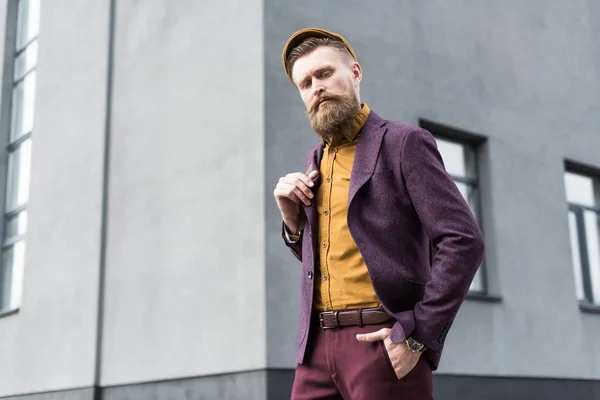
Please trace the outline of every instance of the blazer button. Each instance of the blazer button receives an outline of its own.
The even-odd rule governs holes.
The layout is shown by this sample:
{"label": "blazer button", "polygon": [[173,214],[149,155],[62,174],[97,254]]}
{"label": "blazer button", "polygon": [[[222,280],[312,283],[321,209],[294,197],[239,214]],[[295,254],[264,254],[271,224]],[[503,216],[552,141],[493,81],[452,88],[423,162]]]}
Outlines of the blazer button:
{"label": "blazer button", "polygon": [[312,279],[313,277],[313,273],[314,272],[310,271],[307,273],[309,279]]}

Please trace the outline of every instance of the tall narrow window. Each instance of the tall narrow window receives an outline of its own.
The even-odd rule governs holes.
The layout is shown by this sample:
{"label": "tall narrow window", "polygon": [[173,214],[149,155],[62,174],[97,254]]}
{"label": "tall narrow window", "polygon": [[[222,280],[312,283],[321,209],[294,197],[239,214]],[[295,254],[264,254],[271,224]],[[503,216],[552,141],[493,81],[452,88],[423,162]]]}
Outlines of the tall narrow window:
{"label": "tall narrow window", "polygon": [[14,53],[8,55],[13,61],[10,131],[6,150],[8,155],[8,171],[6,181],[6,193],[4,219],[4,238],[0,268],[0,311],[19,308],[23,281],[25,247],[25,235],[27,228],[27,204],[29,197],[29,189],[32,142],[32,134],[34,126],[34,114],[39,21],[40,15],[40,0],[18,0],[18,5]]}
{"label": "tall narrow window", "polygon": [[[442,156],[446,168],[448,172],[452,177],[458,188],[470,207],[472,212],[479,222],[479,207],[478,184],[478,178],[476,160],[476,153],[473,145],[467,143],[436,137],[439,152]],[[483,270],[480,266],[470,287],[470,292],[486,293],[486,287]]]}
{"label": "tall narrow window", "polygon": [[[477,161],[477,145],[485,140],[482,137],[424,121],[421,121],[421,126],[430,131],[434,136],[436,140],[438,148],[443,160],[447,171],[451,176],[463,196],[468,204],[473,214],[481,226],[479,187],[479,177]],[[484,260],[477,272],[469,290],[471,294],[484,295],[488,295]]]}
{"label": "tall narrow window", "polygon": [[573,269],[575,280],[576,295],[581,304],[588,305],[600,305],[600,178],[575,171],[567,171],[564,176],[565,186],[568,205],[568,219]]}

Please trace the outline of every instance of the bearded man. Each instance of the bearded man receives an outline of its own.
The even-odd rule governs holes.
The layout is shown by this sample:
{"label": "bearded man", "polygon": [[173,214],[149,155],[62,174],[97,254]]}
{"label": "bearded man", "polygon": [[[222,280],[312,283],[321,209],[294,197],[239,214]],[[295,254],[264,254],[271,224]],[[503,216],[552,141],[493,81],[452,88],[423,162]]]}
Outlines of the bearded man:
{"label": "bearded man", "polygon": [[297,365],[291,399],[378,399],[432,399],[432,371],[438,367],[445,338],[483,258],[484,242],[477,223],[456,185],[446,171],[432,135],[421,128],[383,119],[360,101],[361,67],[351,46],[342,35],[320,29],[309,28],[294,33],[283,48],[283,61],[286,74],[299,91],[312,127],[321,140],[307,155],[304,171],[287,174],[277,182],[274,195],[283,219],[282,234],[285,243],[302,263],[301,302],[298,336]]}

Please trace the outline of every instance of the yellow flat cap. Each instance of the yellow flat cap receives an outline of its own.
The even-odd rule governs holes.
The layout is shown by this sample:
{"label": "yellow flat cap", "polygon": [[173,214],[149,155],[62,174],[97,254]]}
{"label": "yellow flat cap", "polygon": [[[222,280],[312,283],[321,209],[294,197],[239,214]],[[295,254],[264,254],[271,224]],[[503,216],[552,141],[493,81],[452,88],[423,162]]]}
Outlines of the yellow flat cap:
{"label": "yellow flat cap", "polygon": [[287,63],[287,59],[290,53],[294,48],[302,43],[306,39],[311,37],[320,38],[330,38],[342,42],[356,61],[357,61],[357,57],[354,51],[346,39],[340,34],[317,28],[305,28],[294,33],[287,41],[283,49],[282,58],[285,72],[289,79],[292,80],[292,78],[288,72]]}

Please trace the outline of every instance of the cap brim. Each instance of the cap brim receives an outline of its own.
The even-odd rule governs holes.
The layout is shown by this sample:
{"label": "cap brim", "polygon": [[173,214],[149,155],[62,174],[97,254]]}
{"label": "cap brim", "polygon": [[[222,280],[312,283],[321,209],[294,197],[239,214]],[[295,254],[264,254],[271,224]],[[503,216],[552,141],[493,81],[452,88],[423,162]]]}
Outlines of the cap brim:
{"label": "cap brim", "polygon": [[306,39],[311,37],[320,38],[330,38],[342,42],[356,61],[357,61],[357,57],[353,49],[344,37],[338,34],[318,28],[305,28],[294,33],[287,41],[283,49],[282,56],[284,69],[290,80],[292,80],[287,67],[287,59],[290,53],[294,48],[302,43]]}

